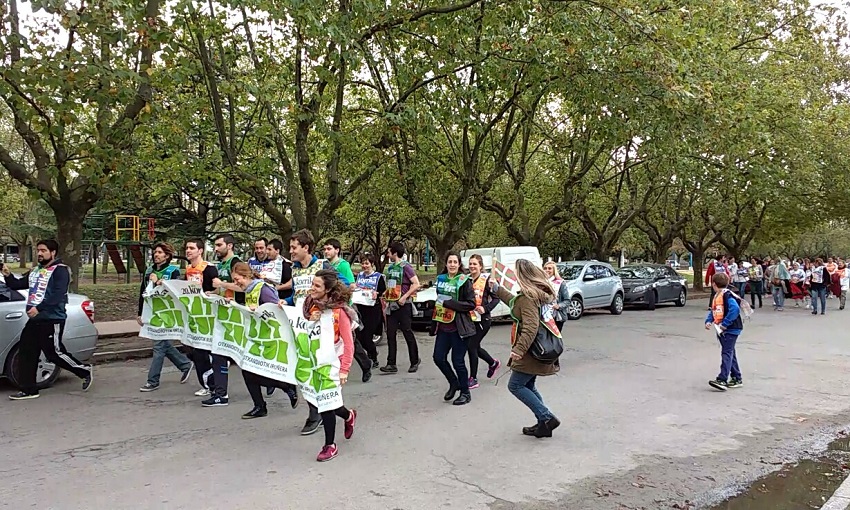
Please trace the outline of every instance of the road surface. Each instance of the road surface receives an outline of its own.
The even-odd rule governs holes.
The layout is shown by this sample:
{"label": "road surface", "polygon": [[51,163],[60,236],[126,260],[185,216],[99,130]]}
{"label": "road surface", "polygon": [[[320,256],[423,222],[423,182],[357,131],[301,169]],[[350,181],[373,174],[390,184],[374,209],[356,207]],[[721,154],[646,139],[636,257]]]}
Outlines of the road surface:
{"label": "road surface", "polygon": [[[454,407],[441,401],[446,385],[430,358],[433,342],[420,334],[425,361],[419,373],[388,375],[376,375],[369,384],[361,384],[357,367],[344,393],[347,405],[360,411],[355,436],[346,442],[338,425],[339,458],[325,464],[315,462],[323,435],[299,436],[307,407],[291,410],[280,391],[270,399],[270,416],[246,422],[239,417],[252,407],[238,370],[231,375],[229,408],[201,408],[194,383],[179,385],[174,367],[167,369],[160,391],[142,394],[137,389],[145,380],[147,360],[97,366],[95,384],[90,393],[80,393],[78,379],[65,375],[37,401],[11,402],[4,398],[13,389],[0,385],[0,509],[284,509],[289,508],[400,509],[575,509],[671,508],[688,500],[701,506],[718,500],[731,488],[823,444],[829,432],[850,422],[850,392],[847,388],[850,311],[837,313],[834,300],[823,318],[790,308],[782,314],[763,309],[748,323],[738,351],[746,386],[723,394],[706,385],[719,369],[719,346],[711,334],[702,329],[705,306],[702,299],[683,308],[661,307],[655,312],[628,310],[619,318],[600,311],[568,324],[565,333],[569,350],[562,359],[562,373],[539,381],[541,394],[563,423],[550,440],[521,436],[520,428],[533,423],[533,415],[506,391],[507,377],[496,386],[484,379],[470,406]],[[509,326],[495,326],[483,344],[504,361],[508,351]],[[400,341],[400,360],[407,358],[404,343]]]}

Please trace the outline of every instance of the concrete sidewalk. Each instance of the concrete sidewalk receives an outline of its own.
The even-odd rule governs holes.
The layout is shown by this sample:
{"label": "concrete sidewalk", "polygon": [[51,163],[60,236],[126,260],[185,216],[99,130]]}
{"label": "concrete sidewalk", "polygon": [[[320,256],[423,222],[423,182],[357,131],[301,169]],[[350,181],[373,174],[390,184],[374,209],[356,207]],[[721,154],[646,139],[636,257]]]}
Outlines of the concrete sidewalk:
{"label": "concrete sidewalk", "polygon": [[111,321],[95,323],[99,338],[110,338],[132,336],[139,335],[140,327],[136,320],[125,320],[123,321]]}

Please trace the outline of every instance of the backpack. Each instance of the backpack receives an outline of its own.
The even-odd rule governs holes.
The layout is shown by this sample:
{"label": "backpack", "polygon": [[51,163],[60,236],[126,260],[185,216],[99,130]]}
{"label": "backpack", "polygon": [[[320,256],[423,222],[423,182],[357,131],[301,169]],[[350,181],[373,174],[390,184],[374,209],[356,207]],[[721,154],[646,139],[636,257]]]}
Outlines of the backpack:
{"label": "backpack", "polygon": [[[528,349],[528,353],[536,360],[542,363],[549,364],[555,364],[564,351],[564,347],[560,332],[555,333],[551,328],[558,329],[553,325],[543,321],[546,316],[546,310],[541,307],[541,319],[538,324],[538,329],[534,340]],[[549,317],[551,320],[551,308],[549,308]]]}
{"label": "backpack", "polygon": [[751,316],[755,313],[748,301],[739,296],[734,292],[727,289],[725,292],[726,297],[724,297],[724,315],[727,307],[725,299],[734,299],[739,306],[740,312],[739,319],[741,322],[741,330],[743,327],[743,320],[750,320]]}

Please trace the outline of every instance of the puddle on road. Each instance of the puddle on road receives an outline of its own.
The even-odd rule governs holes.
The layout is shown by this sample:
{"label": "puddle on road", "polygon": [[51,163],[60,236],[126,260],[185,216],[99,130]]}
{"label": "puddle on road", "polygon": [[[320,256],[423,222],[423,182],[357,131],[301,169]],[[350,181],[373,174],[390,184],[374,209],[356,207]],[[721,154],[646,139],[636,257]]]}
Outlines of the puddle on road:
{"label": "puddle on road", "polygon": [[808,459],[784,466],[779,470],[756,481],[743,492],[711,508],[710,510],[803,510],[820,509],[850,473],[850,437],[844,436],[831,443],[824,455],[816,459]]}

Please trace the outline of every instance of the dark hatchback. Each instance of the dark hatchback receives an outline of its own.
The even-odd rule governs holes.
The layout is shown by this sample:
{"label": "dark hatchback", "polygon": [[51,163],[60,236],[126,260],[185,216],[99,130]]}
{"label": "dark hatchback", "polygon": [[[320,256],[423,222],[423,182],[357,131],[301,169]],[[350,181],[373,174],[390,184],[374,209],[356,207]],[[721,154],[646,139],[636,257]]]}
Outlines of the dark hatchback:
{"label": "dark hatchback", "polygon": [[657,304],[671,302],[680,307],[684,306],[687,300],[687,280],[672,268],[662,264],[636,264],[621,267],[617,273],[622,281],[624,292],[624,305],[639,305],[654,310]]}

